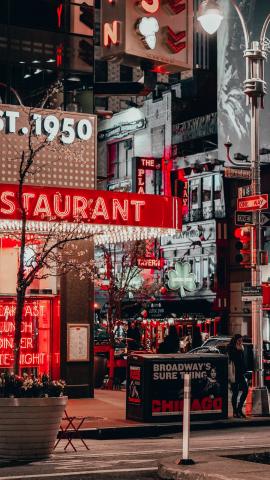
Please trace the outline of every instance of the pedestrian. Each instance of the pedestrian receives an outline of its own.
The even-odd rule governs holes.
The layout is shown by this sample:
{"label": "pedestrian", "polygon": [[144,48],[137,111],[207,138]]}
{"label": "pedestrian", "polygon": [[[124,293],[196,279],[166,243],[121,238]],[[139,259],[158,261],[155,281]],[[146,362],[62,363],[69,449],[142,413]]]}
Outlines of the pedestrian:
{"label": "pedestrian", "polygon": [[[228,346],[229,364],[229,371],[228,375],[232,393],[232,398],[233,416],[237,418],[246,418],[246,416],[243,412],[243,408],[248,392],[248,384],[247,380],[245,376],[246,370],[244,355],[243,339],[240,334],[235,334],[232,338]],[[240,399],[238,403],[238,398],[241,391]]]}
{"label": "pedestrian", "polygon": [[159,348],[159,353],[175,353],[179,352],[179,338],[176,327],[174,325],[170,325],[168,334],[160,345]]}
{"label": "pedestrian", "polygon": [[202,337],[201,332],[199,327],[195,325],[193,329],[192,342],[192,349],[200,347],[202,344]]}
{"label": "pedestrian", "polygon": [[141,333],[139,328],[136,322],[132,321],[128,328],[127,333],[127,339],[126,337],[128,347],[128,351],[140,349],[141,345]]}

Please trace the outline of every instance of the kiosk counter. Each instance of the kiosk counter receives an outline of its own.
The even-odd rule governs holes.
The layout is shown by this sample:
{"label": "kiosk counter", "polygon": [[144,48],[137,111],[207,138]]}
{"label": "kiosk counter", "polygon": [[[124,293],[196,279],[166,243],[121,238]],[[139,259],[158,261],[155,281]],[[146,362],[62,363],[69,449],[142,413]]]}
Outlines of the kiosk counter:
{"label": "kiosk counter", "polygon": [[184,374],[188,372],[191,376],[191,420],[196,418],[200,420],[221,419],[227,418],[228,414],[228,360],[227,355],[215,354],[134,354],[128,357],[126,400],[126,417],[133,420],[150,422],[163,421],[181,421],[183,406]]}

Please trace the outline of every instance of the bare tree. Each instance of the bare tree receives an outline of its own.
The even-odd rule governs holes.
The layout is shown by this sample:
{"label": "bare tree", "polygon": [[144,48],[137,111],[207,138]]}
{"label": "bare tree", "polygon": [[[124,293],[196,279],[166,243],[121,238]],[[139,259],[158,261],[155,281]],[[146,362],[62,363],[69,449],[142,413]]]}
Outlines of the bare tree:
{"label": "bare tree", "polygon": [[110,341],[113,346],[114,342],[114,328],[117,320],[121,319],[123,308],[123,302],[131,297],[136,302],[145,302],[159,292],[160,285],[151,277],[151,281],[147,280],[143,280],[140,274],[143,269],[138,266],[138,259],[144,257],[146,249],[145,242],[141,241],[125,243],[109,245],[99,247],[102,254],[100,260],[96,262],[96,269],[100,265],[103,267],[101,280],[99,270],[95,276],[97,284],[104,283],[106,288],[108,308],[107,318],[108,326],[108,332],[110,336]]}
{"label": "bare tree", "polygon": [[[35,240],[33,245],[32,237],[29,233],[28,222],[28,212],[24,200],[24,194],[25,186],[29,181],[29,177],[35,175],[39,169],[51,167],[47,164],[41,165],[36,163],[36,159],[41,152],[46,149],[58,149],[59,153],[63,147],[57,137],[53,142],[49,142],[47,137],[42,137],[41,141],[35,134],[35,129],[30,109],[28,114],[29,128],[29,133],[27,139],[27,146],[19,154],[18,188],[17,199],[20,214],[21,226],[19,234],[13,235],[19,242],[20,246],[19,261],[17,273],[16,290],[15,329],[13,348],[14,354],[14,373],[19,374],[20,356],[20,348],[22,333],[22,325],[23,313],[25,304],[26,292],[35,279],[43,279],[51,275],[60,275],[68,273],[70,270],[79,268],[80,260],[80,256],[73,244],[80,240],[92,239],[93,235],[84,231],[81,227],[81,223],[79,217],[77,222],[64,229],[59,228],[59,224],[51,219],[46,219],[46,232],[35,235]],[[91,269],[92,265],[90,261],[87,268]]]}

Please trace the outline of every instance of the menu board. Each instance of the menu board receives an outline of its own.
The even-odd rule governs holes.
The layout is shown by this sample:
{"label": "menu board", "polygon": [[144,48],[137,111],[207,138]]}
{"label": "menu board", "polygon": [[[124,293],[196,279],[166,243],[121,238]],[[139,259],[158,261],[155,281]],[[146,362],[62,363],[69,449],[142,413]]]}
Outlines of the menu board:
{"label": "menu board", "polygon": [[72,362],[76,362],[89,361],[89,342],[90,326],[86,324],[67,324],[67,361]]}

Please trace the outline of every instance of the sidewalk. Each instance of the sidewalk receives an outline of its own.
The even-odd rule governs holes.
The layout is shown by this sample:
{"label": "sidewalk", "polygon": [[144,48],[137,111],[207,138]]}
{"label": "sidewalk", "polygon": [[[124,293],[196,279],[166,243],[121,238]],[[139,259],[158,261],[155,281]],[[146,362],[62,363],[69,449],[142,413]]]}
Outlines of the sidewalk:
{"label": "sidewalk", "polygon": [[[103,390],[99,389],[95,391],[95,398],[69,399],[67,407],[68,416],[90,417],[83,423],[83,437],[88,438],[104,439],[107,438],[132,438],[144,436],[157,436],[162,434],[179,432],[182,426],[182,422],[164,423],[144,423],[125,419],[126,411],[126,396],[125,391],[109,390]],[[198,430],[221,429],[248,426],[246,427],[265,425],[270,425],[270,417],[251,417],[245,420],[239,419],[235,419],[230,416],[227,420],[208,421],[204,422],[200,421],[195,421],[191,422],[191,430]]]}
{"label": "sidewalk", "polygon": [[[186,466],[178,465],[179,458],[173,457],[162,460],[158,466],[158,474],[159,478],[169,480],[259,480],[269,480],[270,476],[270,465],[248,461],[244,461],[237,458],[237,454],[243,454],[243,451],[234,451],[234,458],[228,458],[232,456],[232,451],[223,451],[219,454],[210,452],[197,454],[192,455],[192,459],[195,461],[195,465]],[[253,454],[254,450],[245,450],[246,455]],[[266,451],[264,449],[256,449],[257,453]]]}

